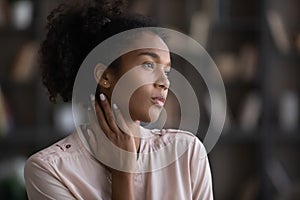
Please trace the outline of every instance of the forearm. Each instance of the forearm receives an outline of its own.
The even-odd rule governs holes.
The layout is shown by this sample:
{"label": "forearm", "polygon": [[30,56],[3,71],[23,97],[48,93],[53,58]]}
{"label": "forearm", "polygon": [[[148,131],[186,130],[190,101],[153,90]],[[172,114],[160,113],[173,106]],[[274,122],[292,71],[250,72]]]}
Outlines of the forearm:
{"label": "forearm", "polygon": [[129,173],[122,172],[118,171],[114,171],[112,174],[112,200],[134,200],[134,193],[133,178],[133,174]]}

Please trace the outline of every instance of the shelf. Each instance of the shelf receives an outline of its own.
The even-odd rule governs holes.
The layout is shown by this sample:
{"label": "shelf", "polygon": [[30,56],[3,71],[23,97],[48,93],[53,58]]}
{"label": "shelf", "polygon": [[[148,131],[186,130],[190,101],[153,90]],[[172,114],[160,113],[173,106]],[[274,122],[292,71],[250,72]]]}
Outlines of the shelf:
{"label": "shelf", "polygon": [[296,129],[298,130],[290,131],[276,130],[272,133],[274,133],[274,136],[272,138],[273,143],[278,144],[298,145],[300,148],[300,129]]}
{"label": "shelf", "polygon": [[246,81],[248,82],[241,80],[237,80],[235,81],[227,82],[223,83],[225,84],[225,89],[228,90],[233,90],[231,89],[236,90],[234,89],[241,90],[254,90],[259,89],[259,83],[256,83],[259,81],[255,80],[251,81]]}
{"label": "shelf", "polygon": [[31,90],[36,87],[37,87],[37,83],[38,84],[36,80],[20,81],[21,82],[10,80],[12,79],[8,76],[7,76],[3,78],[2,78],[0,82],[2,88],[4,88],[8,90],[15,89],[13,88],[24,89],[31,89]]}
{"label": "shelf", "polygon": [[[233,128],[229,130],[228,130],[221,134],[220,138],[218,143],[232,144],[237,143],[259,143],[261,139],[260,134],[259,136],[260,132],[259,128],[256,129],[251,131],[246,131],[239,128]],[[271,129],[268,135],[270,144],[282,143],[299,145],[300,148],[300,129],[298,129],[291,131],[285,131],[278,129]]]}
{"label": "shelf", "polygon": [[258,45],[259,43],[259,38],[260,32],[256,27],[252,27],[252,25],[248,25],[246,24],[242,26],[236,26],[233,24],[222,24],[216,23],[218,24],[212,24],[209,32],[208,39],[208,50],[210,53],[214,53],[220,51],[227,51],[238,52],[241,45],[244,44],[253,44]]}
{"label": "shelf", "polygon": [[[300,64],[300,54],[295,52],[289,53],[283,53],[278,50],[274,51],[272,53],[272,58],[276,60],[282,60],[286,62],[292,63],[296,63]],[[299,65],[296,66],[299,67]]]}
{"label": "shelf", "polygon": [[57,131],[51,128],[47,127],[43,127],[38,129],[36,128],[21,128],[15,129],[11,131],[4,136],[0,137],[0,149],[6,149],[8,152],[11,148],[13,150],[16,148],[20,149],[27,148],[36,149],[42,147],[44,147],[57,141],[65,137],[65,135],[59,134],[54,134],[58,132]]}
{"label": "shelf", "polygon": [[[283,8],[288,5],[296,9],[298,4],[297,0],[291,1],[287,4],[278,0],[260,1],[219,0],[215,1],[208,1],[197,5],[202,13],[210,15],[209,28],[207,35],[206,51],[216,59],[220,56],[229,56],[229,68],[234,65],[238,67],[232,69],[234,76],[227,76],[225,84],[229,108],[228,116],[231,120],[232,127],[222,133],[214,149],[210,154],[211,158],[216,199],[258,199],[251,194],[259,193],[259,199],[272,199],[270,193],[272,193],[266,172],[272,158],[285,160],[287,172],[297,172],[298,176],[292,176],[299,178],[300,127],[293,131],[284,131],[279,129],[275,121],[279,121],[276,102],[280,100],[280,96],[285,88],[293,88],[299,97],[299,91],[300,79],[297,78],[300,55],[293,43],[290,48],[290,53],[285,54],[278,49],[270,32],[266,17],[267,10],[277,5],[277,9],[287,12],[291,11]],[[4,137],[0,137],[0,158],[4,159],[14,155],[21,155],[28,156],[48,146],[65,137],[53,128],[53,113],[40,81],[36,75],[27,82],[18,83],[11,78],[13,62],[23,44],[32,40],[36,41],[43,39],[44,27],[47,13],[56,2],[48,0],[46,1],[34,1],[35,10],[32,25],[25,30],[19,30],[10,25],[0,27],[0,44],[5,47],[0,56],[0,60],[3,67],[0,71],[0,84],[9,106],[17,127]],[[244,113],[243,109],[248,108],[247,113],[251,112],[253,107],[246,104],[253,93],[258,97],[262,104],[257,115],[257,128],[247,131],[237,127]],[[173,15],[181,11],[174,8],[171,12],[164,13],[164,9],[156,9],[154,14],[167,21],[173,19]],[[249,58],[242,55],[253,55],[243,50],[249,46],[254,48],[255,56],[255,64],[247,65]],[[173,23],[184,27],[189,26],[190,18],[195,10],[181,17],[188,24]],[[243,67],[254,66],[255,71],[249,76],[242,76],[247,74]],[[284,25],[297,22],[298,18],[296,17],[289,21],[283,17]],[[197,84],[200,78],[188,73],[189,78]],[[152,4],[152,8],[160,8],[161,0]],[[201,119],[204,125],[209,118],[209,114]],[[186,1],[191,9],[196,1]],[[297,9],[290,14],[298,17]],[[245,81],[242,77],[251,77],[250,81]],[[33,127],[19,127],[22,123]],[[253,191],[253,186],[260,187],[258,191]],[[249,194],[246,198],[241,196],[243,192]],[[256,179],[254,183],[248,181],[254,178]],[[290,42],[295,42],[292,37]],[[295,34],[299,34],[298,28]],[[221,63],[223,57],[219,58]],[[204,134],[206,130],[201,130]]]}
{"label": "shelf", "polygon": [[9,38],[21,36],[23,37],[26,36],[30,36],[32,35],[32,31],[28,28],[29,29],[20,30],[15,28],[11,26],[0,26],[0,38],[7,38],[7,37]]}
{"label": "shelf", "polygon": [[239,128],[233,128],[229,130],[228,130],[221,134],[221,135],[217,144],[233,145],[236,144],[259,144],[260,140],[260,137],[258,136],[259,130],[246,131]]}
{"label": "shelf", "polygon": [[255,32],[259,32],[260,30],[260,25],[258,21],[250,20],[236,20],[224,21],[220,20],[222,21],[215,22],[212,24],[213,30],[217,31],[218,30],[225,30],[239,32],[249,32],[247,31]]}

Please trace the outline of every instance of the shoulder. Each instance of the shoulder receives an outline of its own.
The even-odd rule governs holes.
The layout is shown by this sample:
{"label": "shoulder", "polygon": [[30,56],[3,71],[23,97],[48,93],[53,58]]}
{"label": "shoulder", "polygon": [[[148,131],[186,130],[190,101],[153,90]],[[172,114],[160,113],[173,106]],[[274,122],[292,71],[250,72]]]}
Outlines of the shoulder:
{"label": "shoulder", "polygon": [[202,144],[202,143],[196,135],[190,132],[185,130],[175,129],[153,129],[149,131],[156,137],[153,137],[157,140],[167,138],[170,140],[183,141],[191,142],[201,146]]}
{"label": "shoulder", "polygon": [[173,129],[167,129],[169,134],[176,134],[177,136],[177,140],[181,140],[188,141],[190,144],[190,148],[188,149],[191,153],[196,154],[202,154],[198,156],[206,156],[206,150],[203,144],[198,137],[194,134],[190,132],[185,130]]}
{"label": "shoulder", "polygon": [[33,163],[41,165],[41,164],[45,163],[49,164],[53,164],[57,162],[63,158],[74,157],[81,155],[85,153],[84,148],[76,132],[75,132],[70,135],[66,137],[44,149],[34,154],[27,160],[26,165],[29,166]]}
{"label": "shoulder", "polygon": [[167,145],[171,143],[177,147],[178,147],[178,145],[187,147],[186,150],[190,153],[197,154],[206,155],[206,151],[204,145],[196,135],[190,132],[185,130],[175,129],[153,129],[149,131],[155,136],[151,138],[151,143],[153,143],[156,147],[158,144],[162,144]]}

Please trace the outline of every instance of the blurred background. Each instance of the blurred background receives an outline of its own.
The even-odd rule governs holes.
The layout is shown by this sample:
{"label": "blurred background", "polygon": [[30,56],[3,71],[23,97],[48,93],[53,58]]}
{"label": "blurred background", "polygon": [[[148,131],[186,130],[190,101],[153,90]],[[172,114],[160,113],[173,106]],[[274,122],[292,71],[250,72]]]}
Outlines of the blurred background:
{"label": "blurred background", "polygon": [[[300,198],[300,128],[299,124],[300,98],[300,0],[294,0],[129,0],[129,10],[153,17],[165,27],[171,28],[189,35],[199,42],[211,55],[218,67],[225,84],[227,96],[227,117],[225,127],[220,139],[209,155],[213,179],[215,200],[295,200]],[[0,195],[1,199],[26,199],[23,176],[24,161],[32,154],[71,133],[74,127],[72,117],[71,105],[59,102],[55,105],[51,105],[39,77],[37,61],[37,53],[39,46],[45,35],[44,28],[47,16],[60,0],[0,0]],[[197,134],[201,140],[209,122],[209,103],[206,103],[207,91],[201,78],[193,77],[193,71],[189,68],[185,68],[184,73],[189,76],[200,102],[203,102],[201,106],[201,128]],[[176,112],[175,107],[169,106],[169,112]],[[171,105],[176,98],[171,98],[166,106]],[[169,126],[175,126],[170,122]]]}

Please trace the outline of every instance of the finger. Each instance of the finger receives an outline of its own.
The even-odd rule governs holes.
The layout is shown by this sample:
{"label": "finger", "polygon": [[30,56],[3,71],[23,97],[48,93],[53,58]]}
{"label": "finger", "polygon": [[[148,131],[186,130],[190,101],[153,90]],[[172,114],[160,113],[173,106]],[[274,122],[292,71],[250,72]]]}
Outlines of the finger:
{"label": "finger", "polygon": [[89,106],[87,110],[88,112],[87,111],[89,122],[93,124],[97,122],[97,120],[95,116],[95,106],[94,101],[95,103],[95,98],[92,94],[91,96],[90,94],[91,106]]}
{"label": "finger", "polygon": [[[106,135],[110,132],[111,132],[110,128],[107,123],[103,113],[97,101],[95,101],[95,97],[92,95],[91,96],[91,102],[93,109],[93,113],[89,115],[91,122],[94,122],[94,124],[100,124],[100,126]],[[96,115],[98,117],[95,117],[95,113]]]}
{"label": "finger", "polygon": [[116,120],[116,122],[119,128],[125,133],[130,135],[131,136],[132,136],[131,132],[127,125],[126,121],[125,121],[123,116],[120,110],[116,104],[113,104],[113,108]]}
{"label": "finger", "polygon": [[107,100],[104,94],[101,93],[100,95],[101,105],[102,109],[103,107],[104,112],[105,113],[103,113],[105,117],[108,124],[108,125],[112,131],[116,133],[120,132],[119,128],[116,123],[115,120],[114,116],[108,101]]}
{"label": "finger", "polygon": [[127,139],[127,143],[131,146],[125,149],[131,152],[137,152],[137,150],[135,140],[135,136],[139,137],[137,136],[139,135],[134,135],[134,134],[129,128],[123,116],[121,111],[116,104],[113,104],[113,110],[115,115],[116,121],[117,124],[122,131],[120,134],[122,134],[126,137],[123,138]]}

